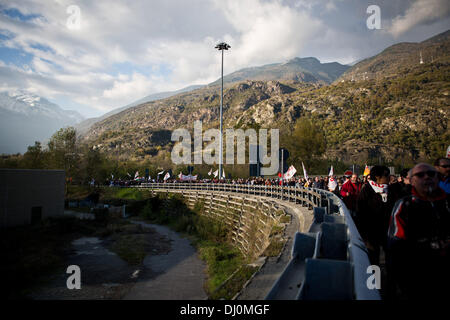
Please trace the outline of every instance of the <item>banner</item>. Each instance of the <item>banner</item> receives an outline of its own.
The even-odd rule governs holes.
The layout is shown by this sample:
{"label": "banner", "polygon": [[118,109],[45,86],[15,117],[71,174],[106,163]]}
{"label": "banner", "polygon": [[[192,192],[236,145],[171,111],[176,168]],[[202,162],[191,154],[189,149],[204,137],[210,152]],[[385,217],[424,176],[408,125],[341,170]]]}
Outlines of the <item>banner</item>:
{"label": "banner", "polygon": [[170,174],[168,171],[164,177],[164,181],[165,181],[170,178]]}
{"label": "banner", "polygon": [[196,181],[197,179],[197,175],[193,176],[194,175],[183,175],[180,171],[180,173],[179,177],[181,181]]}
{"label": "banner", "polygon": [[291,179],[295,174],[297,172],[294,166],[292,164],[284,175],[284,179]]}

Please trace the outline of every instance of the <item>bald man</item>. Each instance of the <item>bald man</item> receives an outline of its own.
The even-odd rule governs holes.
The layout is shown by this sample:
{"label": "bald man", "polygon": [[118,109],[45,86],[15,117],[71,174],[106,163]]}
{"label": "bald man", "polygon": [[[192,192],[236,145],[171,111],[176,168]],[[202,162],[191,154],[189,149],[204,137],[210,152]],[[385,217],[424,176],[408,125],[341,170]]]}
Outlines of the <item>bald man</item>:
{"label": "bald man", "polygon": [[448,288],[450,284],[448,275],[450,254],[450,224],[449,197],[439,186],[439,178],[436,168],[426,163],[420,163],[410,170],[409,175],[412,187],[412,194],[400,199],[395,205],[392,212],[388,234],[388,253],[387,257],[388,279],[391,298],[399,288],[402,298],[417,299],[444,299],[447,295]]}

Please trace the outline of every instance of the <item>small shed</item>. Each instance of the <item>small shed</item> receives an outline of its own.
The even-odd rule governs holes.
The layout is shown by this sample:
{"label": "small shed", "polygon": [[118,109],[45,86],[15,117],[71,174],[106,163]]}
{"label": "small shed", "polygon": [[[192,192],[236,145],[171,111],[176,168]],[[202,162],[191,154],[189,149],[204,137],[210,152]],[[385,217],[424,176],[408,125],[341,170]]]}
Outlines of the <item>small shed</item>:
{"label": "small shed", "polygon": [[16,169],[0,169],[0,228],[34,224],[46,218],[64,215],[65,174],[64,170],[38,170]]}

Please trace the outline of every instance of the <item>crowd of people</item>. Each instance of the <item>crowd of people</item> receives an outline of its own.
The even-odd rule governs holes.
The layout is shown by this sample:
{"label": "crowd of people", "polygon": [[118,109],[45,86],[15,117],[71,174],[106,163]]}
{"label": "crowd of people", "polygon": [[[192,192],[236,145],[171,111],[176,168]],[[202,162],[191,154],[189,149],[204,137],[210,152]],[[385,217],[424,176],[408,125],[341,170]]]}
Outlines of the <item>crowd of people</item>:
{"label": "crowd of people", "polygon": [[[450,269],[450,217],[449,204],[450,182],[450,158],[438,158],[433,165],[421,163],[408,170],[403,170],[399,176],[391,175],[388,167],[379,165],[372,167],[369,174],[360,177],[351,171],[345,173],[343,177],[327,176],[317,176],[313,178],[295,177],[284,181],[276,178],[266,179],[260,177],[244,179],[207,179],[190,181],[193,183],[223,183],[253,185],[281,185],[303,188],[307,187],[328,190],[343,200],[350,212],[357,228],[366,246],[370,263],[374,265],[380,265],[380,257],[384,257],[387,287],[383,291],[386,298],[404,298],[408,299],[425,298],[442,299],[446,294],[442,295],[450,284],[448,273]],[[183,181],[171,178],[164,181],[151,180],[150,182],[179,183]]]}

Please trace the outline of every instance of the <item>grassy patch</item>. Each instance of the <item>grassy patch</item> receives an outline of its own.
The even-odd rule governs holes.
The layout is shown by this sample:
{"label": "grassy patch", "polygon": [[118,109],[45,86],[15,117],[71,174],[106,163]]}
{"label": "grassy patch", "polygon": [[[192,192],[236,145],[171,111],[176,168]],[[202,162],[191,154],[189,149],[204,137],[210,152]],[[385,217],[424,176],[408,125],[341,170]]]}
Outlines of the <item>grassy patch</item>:
{"label": "grassy patch", "polygon": [[219,288],[210,295],[210,298],[215,300],[222,299],[230,300],[241,290],[244,285],[250,278],[259,268],[252,266],[248,265],[244,265],[227,281]]}
{"label": "grassy patch", "polygon": [[274,225],[272,228],[270,235],[270,237],[273,237],[278,235],[282,235],[284,230],[284,226],[280,225]]}
{"label": "grassy patch", "polygon": [[76,185],[67,185],[67,189],[66,198],[69,199],[77,200],[81,200],[87,197],[87,196],[95,189],[88,186]]}
{"label": "grassy patch", "polygon": [[266,249],[262,255],[269,257],[276,257],[281,254],[283,248],[286,241],[287,240],[272,239],[272,240],[269,245]]}
{"label": "grassy patch", "polygon": [[197,246],[201,259],[207,263],[208,267],[208,282],[206,288],[209,295],[210,295],[245,262],[239,250],[226,243],[216,243],[209,241],[204,241],[197,244]]}
{"label": "grassy patch", "polygon": [[281,217],[280,220],[281,223],[290,223],[291,221],[291,216],[289,215],[285,215]]}

